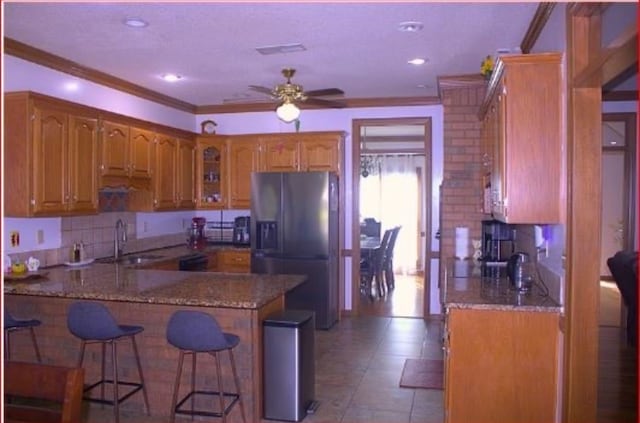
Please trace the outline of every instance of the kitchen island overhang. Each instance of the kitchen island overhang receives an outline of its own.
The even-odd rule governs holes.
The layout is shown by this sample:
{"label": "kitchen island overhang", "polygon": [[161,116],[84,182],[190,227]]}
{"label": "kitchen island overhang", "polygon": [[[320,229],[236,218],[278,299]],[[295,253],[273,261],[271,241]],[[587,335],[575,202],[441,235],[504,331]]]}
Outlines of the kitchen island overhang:
{"label": "kitchen island overhang", "polygon": [[[169,416],[171,395],[177,369],[178,351],[166,342],[166,327],[171,314],[177,310],[197,310],[207,312],[216,318],[224,331],[238,335],[241,341],[235,352],[248,421],[260,421],[262,417],[262,321],[269,315],[284,309],[284,294],[305,281],[305,277],[300,275],[274,275],[207,273],[149,270],[140,270],[117,264],[95,264],[82,268],[48,268],[47,278],[4,283],[4,300],[6,309],[17,317],[26,316],[39,319],[44,323],[36,332],[44,363],[76,367],[79,353],[79,342],[67,329],[66,316],[69,305],[78,300],[100,301],[106,304],[120,324],[142,325],[145,329],[137,338],[145,380],[149,395],[151,414],[155,416]],[[136,378],[135,362],[131,348],[126,342],[119,346],[119,373],[125,379]],[[16,335],[12,339],[12,359],[27,361],[36,360],[28,337]],[[87,382],[99,379],[100,363],[100,352],[88,350],[84,364]],[[197,383],[206,388],[211,388],[214,372],[214,363],[206,358],[199,359]],[[136,394],[121,405],[122,409],[135,413],[144,414],[142,396]],[[181,386],[187,386],[191,371],[184,371]],[[231,382],[230,368],[223,369],[225,384]]]}

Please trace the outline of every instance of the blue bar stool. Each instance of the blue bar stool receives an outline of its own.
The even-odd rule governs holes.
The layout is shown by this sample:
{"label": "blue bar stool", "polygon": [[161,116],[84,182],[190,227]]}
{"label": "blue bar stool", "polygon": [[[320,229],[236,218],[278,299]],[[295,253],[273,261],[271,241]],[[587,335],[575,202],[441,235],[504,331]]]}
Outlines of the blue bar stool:
{"label": "blue bar stool", "polygon": [[[127,399],[140,390],[142,390],[147,414],[151,414],[138,351],[135,339],[135,335],[142,332],[144,328],[140,326],[119,325],[105,305],[100,303],[82,301],[71,304],[68,311],[67,324],[69,331],[81,340],[81,346],[78,367],[82,367],[86,345],[92,343],[100,343],[102,348],[101,375],[100,380],[84,388],[85,393],[99,386],[102,388],[100,398],[93,398],[89,396],[82,397],[85,400],[114,406],[115,423],[119,423],[119,404]],[[117,341],[128,338],[132,343],[138,370],[140,383],[128,382],[118,380],[117,361]],[[112,361],[112,379],[105,379],[105,355],[107,343],[111,345]],[[113,388],[113,400],[105,400],[105,384],[111,384]],[[133,387],[134,388],[120,398],[118,390],[121,385]]]}
{"label": "blue bar stool", "polygon": [[36,319],[24,320],[15,319],[5,308],[4,313],[4,335],[5,357],[6,360],[10,360],[10,333],[22,330],[29,330],[38,363],[42,363],[41,358],[35,335],[34,328],[41,325],[41,321]]}
{"label": "blue bar stool", "polygon": [[[167,341],[180,350],[178,367],[171,408],[171,423],[175,422],[175,414],[180,414],[217,417],[226,423],[226,417],[230,412],[233,406],[238,402],[243,422],[246,422],[244,409],[240,391],[240,386],[232,350],[239,344],[240,338],[233,334],[223,332],[214,317],[206,313],[195,311],[175,311],[171,317],[167,327]],[[195,385],[196,359],[197,353],[208,353],[213,357],[216,366],[217,382],[217,391],[196,390]],[[222,373],[218,353],[224,350],[228,351],[236,392],[225,392],[222,383]],[[190,392],[178,403],[179,388],[185,354],[192,354],[191,383]],[[194,400],[197,394],[201,395],[217,397],[218,401],[217,411],[199,410],[195,409]],[[182,405],[191,398],[191,410],[181,409]],[[231,399],[225,404],[225,399]]]}

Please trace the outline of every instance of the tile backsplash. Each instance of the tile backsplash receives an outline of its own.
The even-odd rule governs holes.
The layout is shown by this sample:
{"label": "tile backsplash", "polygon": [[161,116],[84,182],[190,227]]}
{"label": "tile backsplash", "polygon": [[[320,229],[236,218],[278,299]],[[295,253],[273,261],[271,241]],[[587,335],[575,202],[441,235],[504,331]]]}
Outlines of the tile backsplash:
{"label": "tile backsplash", "polygon": [[[61,264],[69,260],[73,244],[83,242],[85,249],[86,258],[96,258],[114,256],[115,223],[121,218],[127,225],[127,241],[122,247],[125,254],[183,244],[186,240],[186,228],[190,225],[192,217],[197,216],[205,217],[209,221],[232,220],[236,217],[250,214],[250,210],[221,210],[215,211],[193,210],[146,213],[121,211],[105,212],[95,215],[49,218],[5,218],[5,233],[15,229],[20,232],[23,241],[19,247],[10,247],[5,238],[3,253],[9,255],[12,260],[24,261],[32,256],[40,260],[42,266],[49,266]],[[106,207],[119,208],[126,199],[116,191],[101,199]],[[38,231],[43,232],[46,243],[30,242],[35,238]]]}
{"label": "tile backsplash", "polygon": [[114,252],[115,226],[118,219],[122,219],[127,225],[127,241],[123,247],[123,253],[129,253],[184,243],[185,237],[182,231],[177,233],[137,239],[136,212],[112,212],[86,216],[61,217],[60,230],[61,238],[59,247],[36,250],[15,252],[7,251],[12,260],[18,260],[23,261],[32,256],[40,260],[42,266],[50,266],[64,263],[69,260],[72,247],[74,243],[83,242],[85,247],[86,258],[95,258],[112,256]]}
{"label": "tile backsplash", "polygon": [[516,229],[516,251],[522,251],[528,253],[532,260],[536,261],[540,277],[549,290],[550,296],[557,302],[562,305],[564,294],[564,271],[562,263],[562,256],[564,253],[564,225],[546,225],[547,241],[542,247],[537,248],[536,245],[534,225],[515,225]]}

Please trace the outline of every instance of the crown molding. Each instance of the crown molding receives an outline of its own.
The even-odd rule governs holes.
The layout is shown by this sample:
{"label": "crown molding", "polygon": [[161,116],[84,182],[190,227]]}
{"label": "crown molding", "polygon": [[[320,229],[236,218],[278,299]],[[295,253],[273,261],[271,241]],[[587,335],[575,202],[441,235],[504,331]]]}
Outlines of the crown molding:
{"label": "crown molding", "polygon": [[[401,97],[377,98],[340,99],[340,102],[344,104],[346,108],[390,107],[432,105],[441,104],[440,98],[435,96],[426,96],[422,97]],[[277,102],[257,102],[255,103],[246,103],[214,105],[197,106],[195,112],[197,114],[216,114],[254,112],[274,111],[277,106]],[[319,109],[328,109],[325,107],[310,105],[302,102],[297,104],[299,108],[304,110]]]}
{"label": "crown molding", "polygon": [[142,98],[179,110],[195,114],[196,106],[192,104],[167,96],[97,70],[89,68],[72,61],[25,44],[10,38],[4,37],[4,53],[68,74]]}

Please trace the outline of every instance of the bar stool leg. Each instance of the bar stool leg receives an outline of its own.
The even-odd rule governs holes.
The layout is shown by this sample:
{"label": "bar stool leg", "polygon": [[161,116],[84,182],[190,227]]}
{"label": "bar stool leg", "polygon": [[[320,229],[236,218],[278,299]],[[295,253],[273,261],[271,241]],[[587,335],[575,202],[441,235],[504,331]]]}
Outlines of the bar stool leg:
{"label": "bar stool leg", "polygon": [[113,385],[114,409],[115,419],[115,423],[119,423],[119,401],[118,382],[117,359],[117,344],[115,340],[111,340],[112,361]]}
{"label": "bar stool leg", "polygon": [[38,363],[42,363],[40,352],[37,343],[35,335],[35,332],[33,327],[29,327],[30,334],[33,345]]}
{"label": "bar stool leg", "polygon": [[245,412],[240,388],[240,384],[236,369],[235,361],[233,351],[229,348],[229,355],[233,376],[236,387],[236,391],[238,395],[238,400],[241,413],[242,421],[246,423]]}
{"label": "bar stool leg", "polygon": [[217,381],[218,393],[220,407],[222,419],[222,423],[226,423],[226,415],[225,410],[223,388],[220,361],[219,361],[217,352],[210,353],[213,357],[215,362],[216,370]]}
{"label": "bar stool leg", "polygon": [[[197,357],[197,353],[195,352],[191,352],[192,356],[191,380],[191,391],[189,391],[193,393],[195,392],[195,377],[196,373]],[[193,412],[195,409],[195,393],[191,397],[191,411]],[[194,420],[194,414],[191,415],[191,420]]]}
{"label": "bar stool leg", "polygon": [[177,372],[176,379],[174,386],[174,390],[172,398],[171,410],[170,415],[170,423],[175,423],[175,410],[178,396],[181,377],[182,370],[184,359],[184,352],[180,349],[179,355],[179,359]]}
{"label": "bar stool leg", "polygon": [[142,387],[143,397],[145,404],[147,415],[150,415],[150,409],[147,392],[146,385],[144,381],[142,369],[137,346],[134,335],[131,338],[135,357],[137,364],[140,380]]}
{"label": "bar stool leg", "polygon": [[[101,347],[101,380],[105,380],[105,368],[106,345],[105,341],[100,343]],[[104,384],[101,384],[100,391],[100,397],[103,401],[105,398],[105,391]],[[102,404],[100,408],[104,408],[104,404]]]}
{"label": "bar stool leg", "polygon": [[9,339],[10,335],[9,334],[9,330],[4,330],[4,343],[5,349],[4,354],[5,352],[5,360],[10,360],[10,348]]}

